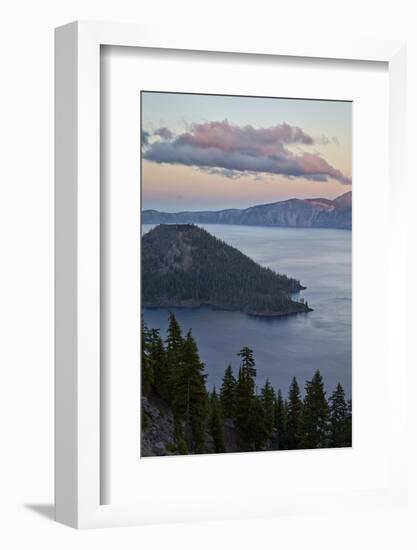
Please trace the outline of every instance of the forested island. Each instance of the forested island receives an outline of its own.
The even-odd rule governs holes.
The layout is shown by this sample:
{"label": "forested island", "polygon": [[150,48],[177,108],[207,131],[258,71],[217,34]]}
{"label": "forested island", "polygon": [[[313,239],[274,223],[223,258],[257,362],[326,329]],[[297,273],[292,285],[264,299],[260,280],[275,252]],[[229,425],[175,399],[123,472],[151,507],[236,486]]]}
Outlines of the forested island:
{"label": "forested island", "polygon": [[258,393],[256,382],[256,361],[252,350],[244,346],[237,354],[240,363],[236,375],[230,364],[226,368],[219,392],[214,386],[209,392],[206,386],[205,367],[200,357],[197,343],[190,329],[185,335],[175,317],[171,312],[166,339],[161,336],[159,329],[150,328],[142,321],[142,429],[141,456],[152,456],[249,451],[348,447],[352,446],[352,410],[351,401],[346,399],[343,387],[339,383],[327,400],[323,380],[319,369],[305,385],[305,393],[303,398],[297,380],[293,377],[287,397],[278,389],[273,388],[268,379]]}
{"label": "forested island", "polygon": [[299,281],[261,266],[237,249],[227,244],[200,227],[188,224],[179,224],[167,225],[161,224],[142,236],[142,307],[196,307],[207,305],[221,309],[243,312],[250,315],[267,316],[278,316],[312,311],[307,302],[294,300],[289,295],[305,289]]}

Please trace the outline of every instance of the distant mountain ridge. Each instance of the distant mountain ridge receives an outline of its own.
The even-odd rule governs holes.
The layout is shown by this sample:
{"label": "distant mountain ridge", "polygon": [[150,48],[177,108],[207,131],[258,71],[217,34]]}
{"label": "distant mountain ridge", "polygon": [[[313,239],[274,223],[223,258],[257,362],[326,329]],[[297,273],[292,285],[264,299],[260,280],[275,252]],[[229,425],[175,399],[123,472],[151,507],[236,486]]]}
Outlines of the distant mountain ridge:
{"label": "distant mountain ridge", "polygon": [[241,311],[250,315],[269,316],[277,316],[311,311],[307,303],[294,301],[290,295],[304,289],[299,281],[261,266],[235,248],[225,243],[201,228],[194,225],[182,224],[161,224],[142,236],[142,307],[197,307],[207,305],[226,310]]}
{"label": "distant mountain ridge", "polygon": [[243,209],[228,209],[217,211],[187,211],[175,213],[161,212],[154,210],[143,210],[142,215],[142,223],[151,224],[220,224],[289,227],[303,227],[351,229],[352,225],[352,192],[350,191],[332,200],[323,198],[305,199],[293,199],[267,204],[257,205]]}

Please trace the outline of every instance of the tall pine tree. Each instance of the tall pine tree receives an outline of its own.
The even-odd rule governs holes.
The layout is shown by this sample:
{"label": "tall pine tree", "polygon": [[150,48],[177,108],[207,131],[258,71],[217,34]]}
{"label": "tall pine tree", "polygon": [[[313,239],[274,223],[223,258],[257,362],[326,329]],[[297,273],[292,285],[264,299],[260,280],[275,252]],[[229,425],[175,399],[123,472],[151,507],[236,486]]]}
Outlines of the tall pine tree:
{"label": "tall pine tree", "polygon": [[153,372],[153,386],[155,390],[162,398],[167,399],[169,398],[168,376],[168,372],[166,356],[164,345],[160,333],[159,329],[151,329],[149,332],[149,362]]}
{"label": "tall pine tree", "polygon": [[172,380],[173,406],[175,416],[184,423],[184,435],[189,453],[200,453],[204,451],[204,432],[207,415],[207,395],[205,384],[204,365],[200,359],[196,343],[190,329],[182,346],[179,362],[174,368]]}
{"label": "tall pine tree", "polygon": [[249,444],[246,450],[255,451],[262,450],[268,435],[266,428],[265,413],[261,398],[255,396],[251,401],[248,413],[248,438]]}
{"label": "tall pine tree", "polygon": [[347,424],[347,446],[350,447],[352,446],[352,401],[350,398],[347,402],[348,409]]}
{"label": "tall pine tree", "polygon": [[287,422],[286,431],[287,449],[296,449],[300,448],[301,442],[301,422],[302,404],[300,391],[298,383],[295,377],[293,377],[289,390],[287,412]]}
{"label": "tall pine tree", "polygon": [[273,434],[274,426],[274,420],[275,412],[274,408],[275,400],[275,393],[273,388],[268,379],[267,378],[265,384],[261,390],[261,401],[264,411],[264,417],[266,437],[271,438]]}
{"label": "tall pine tree", "polygon": [[302,448],[320,448],[328,446],[329,430],[329,410],[322,377],[318,369],[314,375],[311,381],[307,381],[306,386],[306,392],[303,406],[302,421]]}
{"label": "tall pine tree", "polygon": [[276,449],[281,450],[286,449],[286,410],[285,405],[280,388],[278,390],[274,405],[274,424],[276,431]]}
{"label": "tall pine tree", "polygon": [[330,447],[344,447],[349,446],[351,437],[349,432],[351,427],[349,420],[349,414],[348,405],[345,399],[345,393],[343,388],[339,382],[329,399],[330,417]]}
{"label": "tall pine tree", "polygon": [[243,375],[249,380],[255,381],[256,373],[255,362],[253,354],[253,350],[245,346],[239,351],[237,355],[241,358],[241,366]]}
{"label": "tall pine tree", "polygon": [[214,386],[212,392],[210,396],[210,404],[209,427],[209,432],[213,439],[214,447],[214,451],[217,453],[221,453],[225,452],[224,431],[223,418],[222,409],[217,394],[215,387]]}
{"label": "tall pine tree", "polygon": [[258,424],[263,423],[264,419],[263,410],[258,409],[263,406],[259,401],[253,403],[257,399],[255,395],[255,380],[256,374],[255,361],[253,355],[253,351],[247,347],[243,347],[238,354],[241,359],[236,388],[236,421],[239,439],[240,450],[247,451],[253,450],[259,443],[257,438],[263,438],[264,425],[257,435],[254,431],[258,430]]}
{"label": "tall pine tree", "polygon": [[151,333],[148,328],[142,317],[141,338],[141,369],[142,391],[142,396],[147,396],[150,394],[153,382],[154,382],[154,372],[152,362],[150,358],[151,340]]}
{"label": "tall pine tree", "polygon": [[254,398],[254,388],[253,381],[244,375],[242,367],[239,367],[236,389],[236,424],[238,433],[240,450],[244,451],[247,450],[251,450],[250,427],[250,409],[252,401]]}
{"label": "tall pine tree", "polygon": [[236,410],[236,387],[237,383],[233,373],[231,365],[229,364],[225,371],[220,392],[220,401],[222,406],[224,418],[228,418],[232,419],[235,418]]}
{"label": "tall pine tree", "polygon": [[184,339],[183,341],[181,328],[174,314],[171,312],[169,316],[169,322],[166,341],[166,363],[167,389],[168,397],[171,401],[173,398],[173,388],[177,374],[176,371],[181,366]]}

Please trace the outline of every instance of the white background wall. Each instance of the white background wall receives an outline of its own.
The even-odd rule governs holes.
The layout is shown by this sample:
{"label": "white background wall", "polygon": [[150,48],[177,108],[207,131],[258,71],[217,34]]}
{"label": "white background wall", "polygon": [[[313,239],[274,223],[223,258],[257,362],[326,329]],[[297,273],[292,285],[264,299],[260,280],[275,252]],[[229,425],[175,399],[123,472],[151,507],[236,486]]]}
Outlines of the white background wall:
{"label": "white background wall", "polygon": [[[140,544],[156,549],[281,547],[286,548],[355,548],[402,549],[415,548],[417,537],[412,524],[416,510],[379,512],[367,515],[329,516],[283,517],[273,520],[149,527],[83,532],[77,532],[51,522],[53,493],[53,28],[74,19],[109,20],[148,23],[164,21],[179,28],[197,24],[211,24],[215,35],[217,20],[229,24],[231,33],[236,25],[247,27],[249,33],[288,33],[306,40],[311,33],[331,37],[342,34],[354,37],[387,37],[409,39],[409,163],[410,185],[408,191],[410,213],[415,199],[413,162],[416,148],[414,126],[417,122],[415,102],[417,95],[417,45],[416,20],[412,1],[400,0],[388,2],[382,0],[354,1],[297,0],[284,2],[263,0],[253,2],[214,0],[203,2],[180,0],[141,2],[137,0],[37,0],[10,0],[0,8],[0,130],[1,150],[0,175],[0,237],[1,243],[0,300],[0,546],[5,549],[38,547],[47,548],[138,548]],[[410,282],[417,280],[414,262],[410,267]],[[416,424],[410,422],[410,438],[417,435]],[[410,394],[412,398],[415,373],[410,372]],[[416,496],[415,472],[412,472],[413,489]],[[411,294],[410,321],[415,300]],[[415,407],[411,402],[410,413],[415,419]],[[416,229],[415,215],[410,224]]]}

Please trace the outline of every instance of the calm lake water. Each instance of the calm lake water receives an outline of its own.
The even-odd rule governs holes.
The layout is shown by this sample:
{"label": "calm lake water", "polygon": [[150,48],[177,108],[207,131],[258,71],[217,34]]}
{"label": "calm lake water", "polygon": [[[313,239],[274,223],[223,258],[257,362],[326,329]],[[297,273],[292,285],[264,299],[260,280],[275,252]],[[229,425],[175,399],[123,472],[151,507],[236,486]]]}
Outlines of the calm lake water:
{"label": "calm lake water", "polygon": [[[206,366],[208,389],[215,385],[219,389],[226,365],[231,362],[236,375],[239,363],[237,352],[245,345],[254,350],[257,372],[257,384],[260,388],[268,377],[276,389],[281,388],[285,396],[292,377],[296,376],[302,389],[316,369],[320,369],[329,394],[340,381],[349,397],[351,393],[351,232],[342,230],[290,228],[273,228],[221,225],[202,225],[207,231],[240,250],[258,263],[300,280],[307,289],[298,295],[307,299],[314,312],[278,318],[251,317],[241,313],[215,310],[208,307],[193,309],[172,309],[185,332],[191,328],[197,341],[201,357]],[[168,322],[168,309],[144,309],[144,318],[149,327],[160,328],[164,337]],[[143,232],[149,231],[153,225],[143,225]]]}

